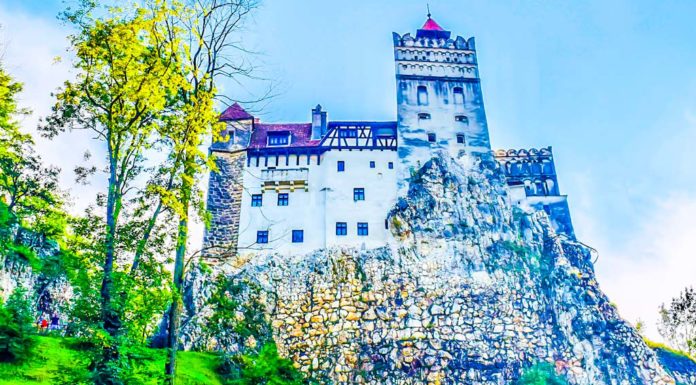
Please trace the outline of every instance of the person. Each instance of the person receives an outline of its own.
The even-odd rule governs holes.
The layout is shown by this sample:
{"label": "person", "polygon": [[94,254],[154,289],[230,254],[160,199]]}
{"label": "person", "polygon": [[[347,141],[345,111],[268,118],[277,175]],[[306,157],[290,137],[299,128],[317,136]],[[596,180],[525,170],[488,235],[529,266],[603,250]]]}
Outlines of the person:
{"label": "person", "polygon": [[57,330],[60,328],[59,323],[60,320],[57,314],[53,314],[52,318],[51,316],[51,321],[50,330]]}
{"label": "person", "polygon": [[49,325],[48,320],[46,318],[42,317],[41,324],[41,328],[44,333],[47,329]]}

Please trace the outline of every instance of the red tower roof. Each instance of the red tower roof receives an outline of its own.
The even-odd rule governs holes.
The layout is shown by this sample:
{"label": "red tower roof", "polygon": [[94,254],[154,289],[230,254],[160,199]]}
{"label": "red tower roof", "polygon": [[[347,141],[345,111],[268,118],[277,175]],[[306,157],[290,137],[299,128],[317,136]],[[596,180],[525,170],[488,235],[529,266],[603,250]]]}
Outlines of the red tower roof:
{"label": "red tower roof", "polygon": [[444,29],[436,22],[431,18],[429,17],[426,21],[421,29],[423,30],[432,31],[444,31]]}
{"label": "red tower roof", "polygon": [[244,110],[238,103],[234,103],[233,105],[229,107],[220,115],[219,120],[222,121],[233,121],[251,119],[254,117]]}

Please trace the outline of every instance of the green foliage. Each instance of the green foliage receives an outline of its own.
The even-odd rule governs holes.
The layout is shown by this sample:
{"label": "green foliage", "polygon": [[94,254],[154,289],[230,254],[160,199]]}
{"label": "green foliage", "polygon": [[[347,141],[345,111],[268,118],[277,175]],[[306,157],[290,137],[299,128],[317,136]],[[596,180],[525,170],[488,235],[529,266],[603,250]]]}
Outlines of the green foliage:
{"label": "green foliage", "polygon": [[677,297],[673,298],[669,306],[663,304],[660,308],[660,320],[658,326],[658,330],[660,334],[668,344],[686,352],[691,355],[696,355],[696,290],[692,287],[686,287]]}
{"label": "green foliage", "polygon": [[31,351],[33,343],[30,334],[32,330],[33,316],[32,308],[26,290],[22,288],[17,288],[12,293],[4,305],[0,299],[0,361],[4,362],[11,361],[21,361],[27,358]]}
{"label": "green foliage", "polygon": [[643,339],[647,346],[654,350],[661,350],[666,351],[673,355],[685,358],[692,361],[696,364],[696,358],[687,352],[681,350],[675,349],[665,344],[656,342],[649,339],[643,336]]}
{"label": "green foliage", "polygon": [[[22,362],[4,363],[0,362],[0,385],[84,385],[93,384],[90,367],[93,357],[92,346],[81,340],[66,338],[39,336],[34,336],[35,346],[30,356]],[[162,367],[164,366],[165,352],[160,349],[137,348],[123,350],[126,363],[125,369],[124,382],[128,385],[160,385],[162,381]],[[222,385],[223,381],[216,372],[221,361],[218,355],[208,353],[180,352],[179,369],[176,380],[178,385]]]}
{"label": "green foliage", "polygon": [[260,293],[260,288],[249,281],[240,281],[220,275],[216,282],[216,288],[208,303],[213,308],[213,313],[207,324],[208,332],[214,335],[221,335],[233,332],[241,342],[251,337],[263,344],[272,340],[270,326],[265,318],[265,308],[258,300]]}
{"label": "green foliage", "polygon": [[225,385],[300,385],[309,383],[293,365],[292,361],[279,357],[276,345],[272,342],[268,342],[262,347],[258,353],[238,355],[226,359],[218,369],[225,381]]}
{"label": "green foliage", "polygon": [[516,383],[516,385],[568,385],[567,381],[563,378],[556,374],[553,366],[549,363],[538,363],[526,369],[520,378]]}

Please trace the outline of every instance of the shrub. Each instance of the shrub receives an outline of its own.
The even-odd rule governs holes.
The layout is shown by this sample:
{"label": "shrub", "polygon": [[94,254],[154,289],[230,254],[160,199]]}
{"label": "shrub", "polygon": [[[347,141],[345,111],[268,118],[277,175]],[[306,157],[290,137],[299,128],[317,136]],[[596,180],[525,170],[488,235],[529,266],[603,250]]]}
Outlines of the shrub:
{"label": "shrub", "polygon": [[0,299],[0,362],[20,361],[26,359],[29,355],[33,346],[33,340],[31,337],[31,332],[33,316],[31,309],[31,304],[28,298],[26,290],[18,287],[10,296],[5,305]]}
{"label": "shrub", "polygon": [[526,369],[520,378],[516,383],[516,385],[568,385],[567,381],[558,375],[556,373],[553,366],[548,363],[538,363]]}
{"label": "shrub", "polygon": [[243,354],[229,357],[225,357],[222,364],[218,368],[218,372],[224,379],[226,385],[260,385],[264,384],[283,385],[301,385],[309,383],[303,377],[301,373],[293,366],[292,361],[282,358],[278,354],[276,344],[272,342],[267,342],[260,350],[258,354]]}

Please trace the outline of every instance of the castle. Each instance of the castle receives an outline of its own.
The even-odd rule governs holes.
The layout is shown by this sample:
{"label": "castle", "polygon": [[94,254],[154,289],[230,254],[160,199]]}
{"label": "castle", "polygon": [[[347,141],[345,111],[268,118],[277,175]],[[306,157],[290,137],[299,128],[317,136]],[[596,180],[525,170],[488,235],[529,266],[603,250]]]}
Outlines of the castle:
{"label": "castle", "polygon": [[212,220],[204,238],[204,249],[210,254],[277,252],[292,254],[338,246],[348,246],[372,248],[386,245],[390,236],[388,213],[407,188],[410,175],[432,157],[444,152],[461,161],[493,154],[505,173],[511,203],[546,211],[558,233],[574,238],[566,196],[560,194],[551,148],[492,151],[483,102],[474,38],[453,37],[429,16],[416,35],[393,33],[397,88],[397,121],[331,121],[319,104],[311,112],[311,121],[304,123],[264,123],[235,103],[221,114],[220,121],[225,122],[224,140],[213,143],[210,148],[219,169],[210,175],[207,205]]}

